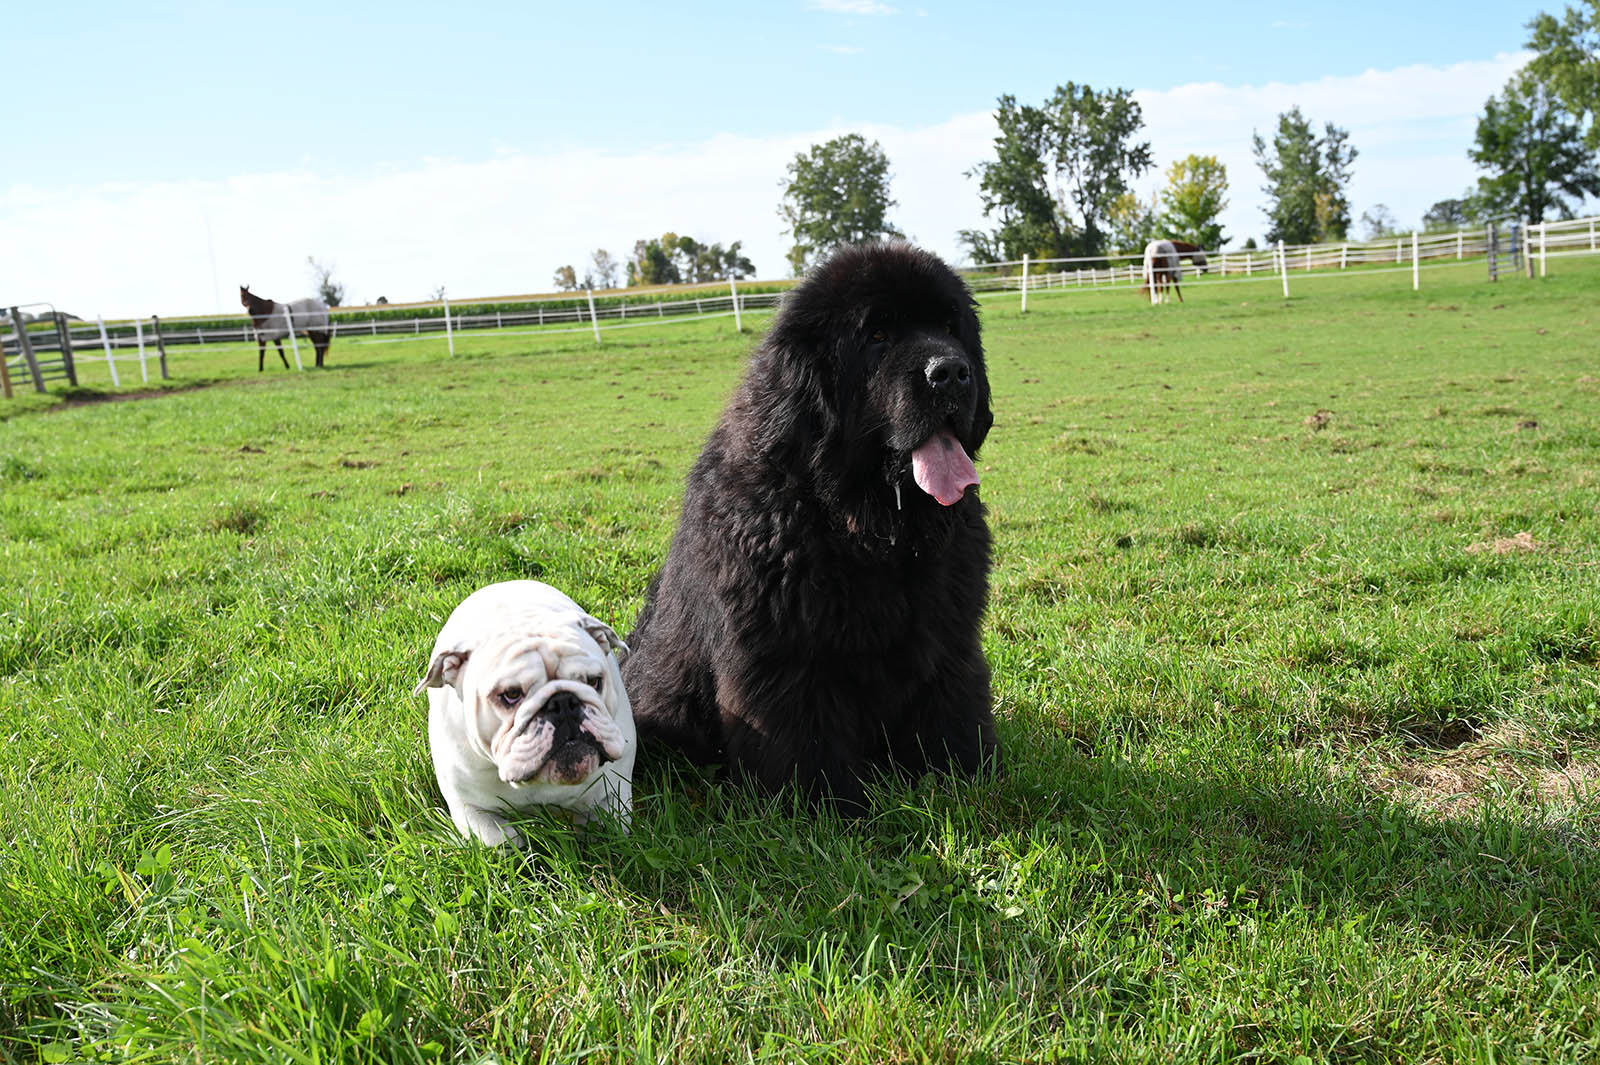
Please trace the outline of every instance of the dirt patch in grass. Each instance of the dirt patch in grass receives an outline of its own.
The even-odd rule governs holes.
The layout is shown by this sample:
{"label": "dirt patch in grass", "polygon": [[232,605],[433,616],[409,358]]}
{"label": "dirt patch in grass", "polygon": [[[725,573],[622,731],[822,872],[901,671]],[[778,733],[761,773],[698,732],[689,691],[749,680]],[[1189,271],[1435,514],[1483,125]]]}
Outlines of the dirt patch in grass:
{"label": "dirt patch in grass", "polygon": [[1476,740],[1447,750],[1407,750],[1374,754],[1372,761],[1357,768],[1358,777],[1374,791],[1424,815],[1442,819],[1472,817],[1493,798],[1543,806],[1549,819],[1565,820],[1567,809],[1589,804],[1600,794],[1600,761],[1571,761],[1563,751],[1554,751],[1522,729],[1511,725],[1498,725],[1481,733]]}
{"label": "dirt patch in grass", "polygon": [[1547,549],[1549,545],[1536,542],[1530,532],[1524,531],[1511,536],[1473,543],[1464,549],[1470,554],[1487,553],[1502,555],[1515,552],[1539,552]]}

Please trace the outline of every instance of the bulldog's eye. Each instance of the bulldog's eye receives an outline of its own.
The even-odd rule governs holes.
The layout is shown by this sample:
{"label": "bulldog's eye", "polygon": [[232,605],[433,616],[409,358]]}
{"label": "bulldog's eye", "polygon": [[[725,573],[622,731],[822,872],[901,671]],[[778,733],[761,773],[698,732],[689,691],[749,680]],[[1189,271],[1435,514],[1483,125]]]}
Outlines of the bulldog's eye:
{"label": "bulldog's eye", "polygon": [[603,694],[603,690],[605,678],[604,673],[598,673],[586,679],[586,683],[598,694]]}
{"label": "bulldog's eye", "polygon": [[507,709],[514,709],[524,698],[526,693],[522,688],[513,686],[503,689],[497,693],[496,697]]}

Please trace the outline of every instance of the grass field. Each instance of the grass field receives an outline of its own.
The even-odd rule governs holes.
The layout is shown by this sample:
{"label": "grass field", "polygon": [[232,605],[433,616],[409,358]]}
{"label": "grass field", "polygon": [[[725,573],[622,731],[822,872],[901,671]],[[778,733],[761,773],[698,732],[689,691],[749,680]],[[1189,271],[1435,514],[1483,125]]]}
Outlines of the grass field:
{"label": "grass field", "polygon": [[647,750],[639,765],[632,836],[542,824],[527,855],[459,844],[433,783],[416,680],[444,614],[479,584],[531,575],[558,585],[625,632],[671,536],[683,478],[752,345],[724,320],[591,337],[459,337],[454,361],[436,336],[414,344],[334,345],[327,372],[256,374],[254,347],[177,350],[170,394],[115,402],[22,396],[0,412],[0,1060],[267,1061],[1225,1061],[1567,1062],[1600,1058],[1600,344],[1600,263],[1569,260],[1543,280],[1486,284],[1478,271],[1430,271],[1419,294],[1391,275],[1301,282],[1286,304],[1274,282],[1189,289],[1187,305],[1149,308],[1128,292],[1036,294],[1023,317],[1013,295],[985,302],[996,424],[980,466],[998,550],[986,635],[1008,774],[995,784],[934,780],[878,795],[877,816],[857,827],[798,815]]}

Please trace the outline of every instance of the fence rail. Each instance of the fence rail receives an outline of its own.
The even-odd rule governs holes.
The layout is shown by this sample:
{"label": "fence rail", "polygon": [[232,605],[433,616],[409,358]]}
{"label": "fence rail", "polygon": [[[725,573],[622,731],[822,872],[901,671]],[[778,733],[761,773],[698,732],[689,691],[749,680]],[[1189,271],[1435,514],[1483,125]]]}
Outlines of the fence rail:
{"label": "fence rail", "polygon": [[[774,308],[791,282],[758,282],[756,292],[730,281],[727,288],[699,286],[593,294],[510,298],[335,309],[332,318],[335,336],[354,343],[388,343],[434,333],[452,337],[456,332],[493,329],[508,334],[593,331],[599,343],[602,331],[728,317]],[[10,383],[27,371],[27,361],[55,353],[61,361],[105,361],[118,388],[117,362],[138,359],[141,381],[148,380],[147,360],[159,358],[162,375],[166,377],[166,349],[181,346],[255,341],[256,332],[244,316],[198,316],[86,322],[53,312],[49,318],[7,320],[0,335],[0,371],[9,370]],[[1488,228],[1412,235],[1375,240],[1205,252],[1207,278],[1187,278],[1190,287],[1281,277],[1286,295],[1291,274],[1405,271],[1418,286],[1420,268],[1487,257]],[[1024,311],[1029,292],[1142,284],[1143,254],[1110,254],[1095,257],[1024,260],[958,267],[976,293],[1020,292]],[[1527,270],[1545,273],[1549,259],[1600,252],[1599,216],[1522,227]]]}
{"label": "fence rail", "polygon": [[[1299,273],[1378,266],[1399,267],[1419,261],[1482,259],[1488,252],[1488,227],[1454,232],[1404,234],[1372,241],[1283,245],[1281,265],[1279,247],[1206,251],[1207,273],[1224,278],[1278,273],[1284,268]],[[1119,283],[1142,284],[1143,256],[1141,252],[1072,258],[1022,259],[960,268],[971,288],[982,291],[1098,286]],[[1523,226],[1530,255],[1552,257],[1600,252],[1600,216]]]}

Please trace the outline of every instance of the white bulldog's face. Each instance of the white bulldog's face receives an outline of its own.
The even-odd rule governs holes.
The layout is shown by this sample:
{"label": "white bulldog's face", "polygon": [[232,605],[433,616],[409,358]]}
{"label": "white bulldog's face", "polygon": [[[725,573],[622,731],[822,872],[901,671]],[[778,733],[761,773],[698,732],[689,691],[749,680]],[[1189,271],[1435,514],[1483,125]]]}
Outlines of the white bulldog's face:
{"label": "white bulldog's face", "polygon": [[442,650],[435,656],[421,687],[454,686],[468,720],[467,741],[477,753],[497,765],[500,779],[515,787],[534,780],[563,785],[580,784],[604,764],[622,757],[627,744],[615,721],[622,682],[613,650],[626,653],[626,646],[609,627],[588,615],[575,615],[564,625],[541,624],[536,632],[521,626],[487,636],[473,646]]}

